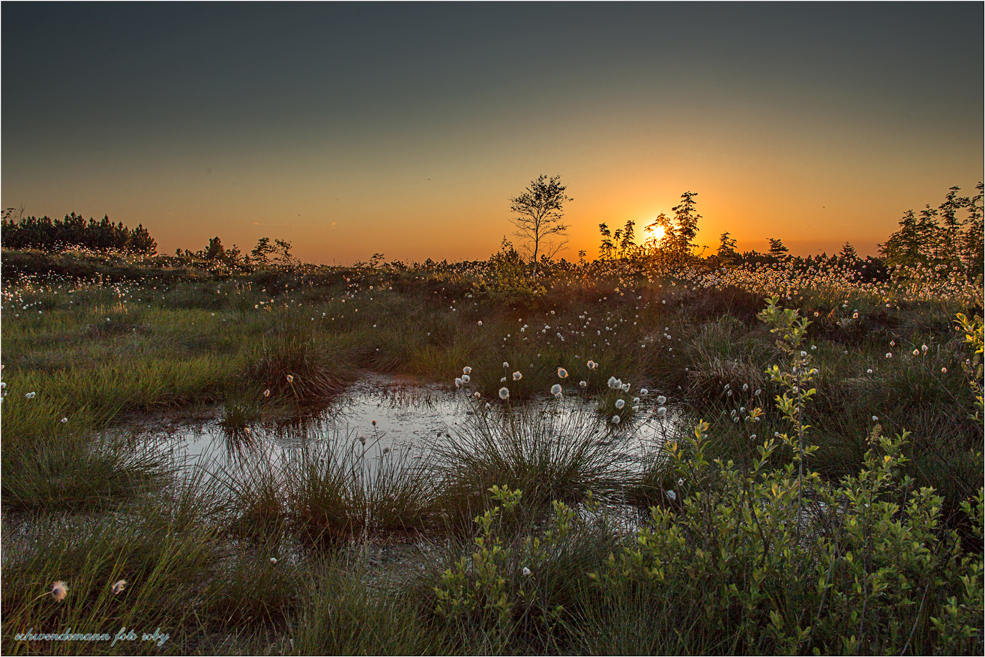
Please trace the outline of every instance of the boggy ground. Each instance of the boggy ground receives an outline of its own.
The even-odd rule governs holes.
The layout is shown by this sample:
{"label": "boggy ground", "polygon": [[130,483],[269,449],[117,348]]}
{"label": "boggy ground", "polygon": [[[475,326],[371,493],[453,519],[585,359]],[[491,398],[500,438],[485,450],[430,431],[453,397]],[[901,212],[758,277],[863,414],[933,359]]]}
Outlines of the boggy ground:
{"label": "boggy ground", "polygon": [[[5,652],[469,653],[804,652],[982,652],[982,424],[976,417],[975,326],[956,332],[956,314],[979,315],[981,301],[964,288],[863,285],[832,272],[807,279],[779,270],[669,275],[635,269],[545,271],[535,285],[514,286],[473,264],[402,269],[364,268],[177,274],[132,263],[110,283],[6,275],[3,293],[3,647]],[[281,457],[263,453],[228,468],[186,470],[160,452],[105,430],[152,411],[215,405],[230,436],[249,437],[251,427],[311,416],[349,385],[361,369],[409,374],[463,388],[474,404],[473,421],[434,458],[414,460],[393,453],[367,469],[365,444],[327,439]],[[698,428],[627,465],[618,440],[632,430],[639,397],[682,410]],[[125,627],[170,634],[161,646],[134,642],[18,641],[18,632],[111,632]],[[555,383],[565,396],[584,395],[594,409],[575,418],[551,413]],[[800,338],[781,315],[761,319],[769,293],[811,323]],[[635,504],[645,522],[632,536],[605,509]],[[67,582],[64,600],[51,595],[54,581]]]}

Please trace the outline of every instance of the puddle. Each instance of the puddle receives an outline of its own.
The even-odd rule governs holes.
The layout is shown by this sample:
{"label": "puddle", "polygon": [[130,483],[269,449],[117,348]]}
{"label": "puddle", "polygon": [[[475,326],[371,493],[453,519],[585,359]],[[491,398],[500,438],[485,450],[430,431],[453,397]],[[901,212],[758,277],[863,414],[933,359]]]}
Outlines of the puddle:
{"label": "puddle", "polygon": [[[496,403],[487,411],[484,404],[474,404],[467,392],[436,384],[421,383],[411,378],[371,373],[361,377],[325,410],[313,417],[282,422],[253,424],[246,433],[231,434],[218,423],[219,408],[195,418],[144,417],[129,427],[128,434],[146,444],[166,446],[185,462],[226,467],[257,453],[274,460],[319,440],[339,445],[353,445],[359,441],[369,463],[390,452],[407,452],[412,457],[429,457],[436,442],[453,441],[475,427],[481,413],[497,414],[502,408]],[[657,416],[655,400],[645,398],[639,403],[638,420],[612,431],[611,437],[634,461],[680,431],[680,417],[672,407],[664,417]],[[558,402],[552,399],[534,400],[523,404],[524,411],[554,414],[562,426],[567,421],[595,417],[595,402],[571,395]]]}

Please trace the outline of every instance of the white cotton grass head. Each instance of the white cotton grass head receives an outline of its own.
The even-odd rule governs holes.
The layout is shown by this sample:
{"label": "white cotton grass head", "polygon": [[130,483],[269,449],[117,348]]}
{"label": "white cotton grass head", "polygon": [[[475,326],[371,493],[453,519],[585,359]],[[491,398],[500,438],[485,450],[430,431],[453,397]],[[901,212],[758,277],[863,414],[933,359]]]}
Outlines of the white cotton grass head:
{"label": "white cotton grass head", "polygon": [[667,413],[667,411],[666,407],[660,406],[662,407],[658,407],[657,412],[658,417],[665,417]]}
{"label": "white cotton grass head", "polygon": [[614,415],[611,420],[614,425],[618,425],[621,421],[621,417],[618,415]]}
{"label": "white cotton grass head", "polygon": [[522,377],[522,373],[519,371],[517,371],[513,372],[512,377],[514,381],[518,381],[523,378]]}
{"label": "white cotton grass head", "polygon": [[615,403],[615,407],[620,410],[624,408],[626,403],[624,399],[617,399]]}
{"label": "white cotton grass head", "polygon": [[527,567],[524,567],[521,572],[524,577],[529,577],[532,575],[532,571]]}
{"label": "white cotton grass head", "polygon": [[463,374],[461,378],[462,382],[466,384],[470,382],[470,376],[467,374]]}
{"label": "white cotton grass head", "polygon": [[126,580],[122,579],[112,585],[112,591],[113,595],[117,595],[125,590],[128,583]]}
{"label": "white cotton grass head", "polygon": [[561,395],[562,391],[562,388],[560,384],[554,384],[551,388],[551,394],[557,396]]}
{"label": "white cotton grass head", "polygon": [[472,369],[470,366],[467,366],[463,368],[463,374],[468,375],[471,373]]}
{"label": "white cotton grass head", "polygon": [[509,399],[509,392],[508,388],[504,387],[502,387],[499,391],[499,395],[500,399],[505,400]]}
{"label": "white cotton grass head", "polygon": [[677,496],[676,492],[672,490],[667,490],[666,493],[667,497],[672,501],[676,500]]}
{"label": "white cotton grass head", "polygon": [[456,388],[462,387],[463,383],[463,378],[459,377],[455,379],[454,383]]}
{"label": "white cotton grass head", "polygon": [[286,377],[286,379],[288,383],[292,383],[294,379],[294,376],[290,374],[289,373]]}
{"label": "white cotton grass head", "polygon": [[582,388],[586,388],[588,384],[586,383],[588,382],[583,380],[579,382],[579,386]]}
{"label": "white cotton grass head", "polygon": [[503,363],[503,368],[509,369],[509,363],[505,361]]}
{"label": "white cotton grass head", "polygon": [[51,594],[54,599],[59,602],[65,599],[69,590],[66,582],[58,580],[54,582],[51,590]]}
{"label": "white cotton grass head", "polygon": [[647,388],[642,388],[640,391],[640,396],[646,396],[648,393],[649,392]]}
{"label": "white cotton grass head", "polygon": [[559,378],[564,379],[568,377],[568,373],[566,369],[564,368],[559,367],[557,370],[557,374]]}

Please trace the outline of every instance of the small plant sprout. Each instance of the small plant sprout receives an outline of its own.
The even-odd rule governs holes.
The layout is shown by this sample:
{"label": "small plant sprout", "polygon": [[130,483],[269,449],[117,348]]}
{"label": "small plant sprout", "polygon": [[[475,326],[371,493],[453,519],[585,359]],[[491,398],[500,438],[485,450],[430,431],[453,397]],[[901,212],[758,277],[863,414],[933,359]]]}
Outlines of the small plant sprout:
{"label": "small plant sprout", "polygon": [[564,379],[568,377],[568,373],[566,369],[559,367],[557,371],[558,377],[562,379]]}
{"label": "small plant sprout", "polygon": [[504,387],[502,387],[499,391],[499,395],[500,399],[505,400],[509,399],[509,392],[508,388]]}
{"label": "small plant sprout", "polygon": [[519,381],[522,377],[522,373],[519,371],[517,371],[512,374],[512,377],[514,381]]}
{"label": "small plant sprout", "polygon": [[112,591],[113,595],[117,595],[125,590],[128,583],[126,580],[122,579],[112,585]]}

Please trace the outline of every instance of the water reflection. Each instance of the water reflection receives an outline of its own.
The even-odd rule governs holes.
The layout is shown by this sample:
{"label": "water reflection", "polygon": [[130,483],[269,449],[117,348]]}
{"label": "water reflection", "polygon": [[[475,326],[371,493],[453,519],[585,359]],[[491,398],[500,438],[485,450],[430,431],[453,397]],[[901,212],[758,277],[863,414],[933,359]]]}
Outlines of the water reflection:
{"label": "water reflection", "polygon": [[[130,430],[143,441],[154,440],[167,442],[188,461],[223,467],[264,454],[266,458],[278,458],[313,441],[326,441],[341,445],[359,442],[364,446],[366,462],[373,463],[389,452],[407,453],[412,458],[433,458],[434,446],[459,439],[487,415],[535,411],[561,418],[582,417],[596,412],[595,401],[577,396],[566,397],[560,401],[548,398],[510,407],[497,402],[488,406],[465,391],[417,381],[411,378],[367,373],[328,407],[316,414],[255,423],[243,428],[227,429],[213,416],[169,420],[151,419]],[[644,397],[634,420],[613,428],[606,438],[637,459],[675,436],[680,428],[680,418],[673,410],[665,415],[658,414],[656,406]]]}

